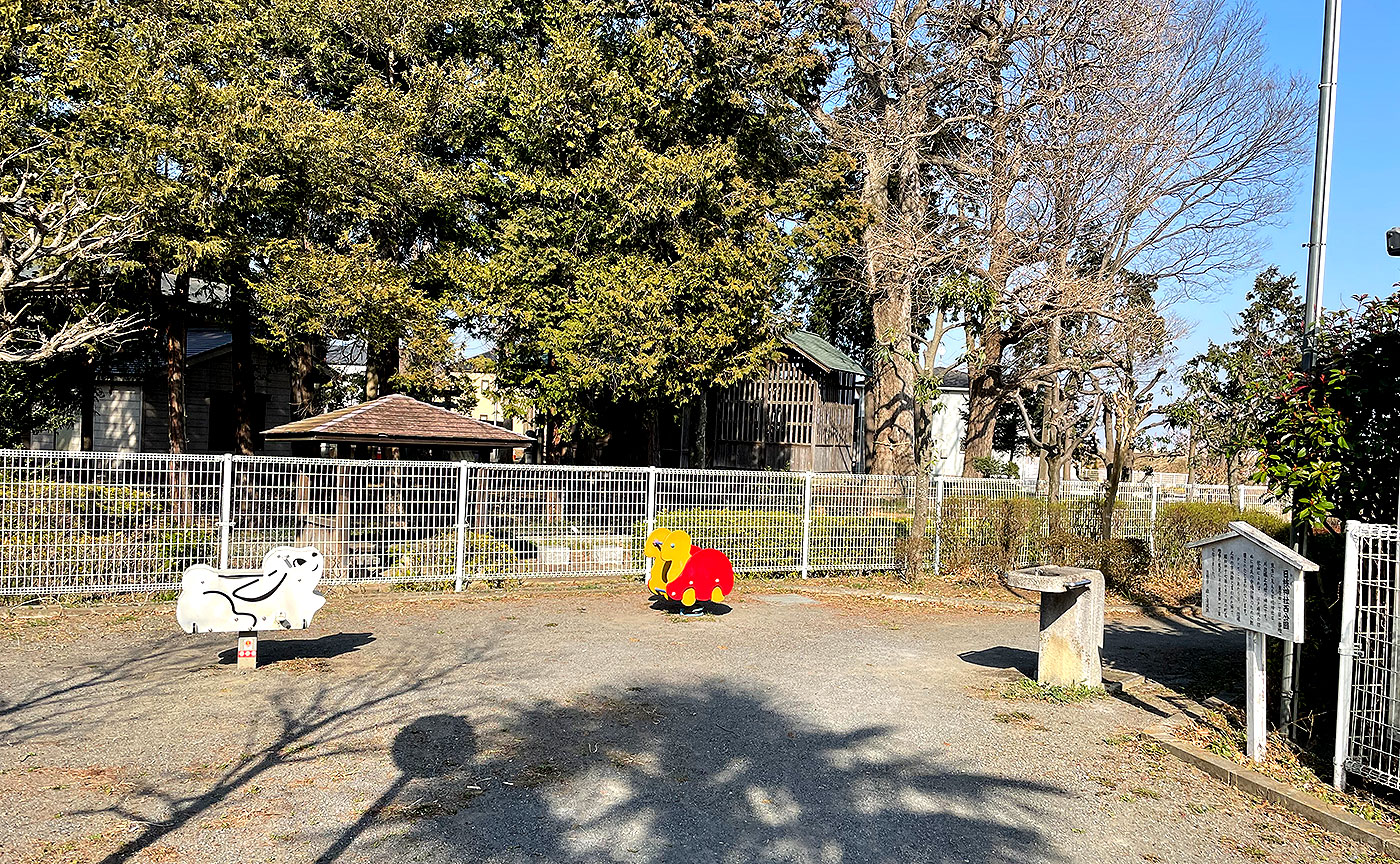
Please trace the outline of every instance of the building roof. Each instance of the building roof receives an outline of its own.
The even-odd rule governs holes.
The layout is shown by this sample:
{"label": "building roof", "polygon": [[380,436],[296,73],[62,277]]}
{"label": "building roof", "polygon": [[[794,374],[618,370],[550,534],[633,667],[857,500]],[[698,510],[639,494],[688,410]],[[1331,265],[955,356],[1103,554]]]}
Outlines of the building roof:
{"label": "building roof", "polygon": [[266,438],[276,440],[422,445],[467,448],[516,448],[535,443],[532,438],[399,394],[392,394],[368,402],[278,426],[263,433]]}
{"label": "building roof", "polygon": [[1319,565],[1300,555],[1291,548],[1270,537],[1248,523],[1241,521],[1231,521],[1229,525],[1230,531],[1224,534],[1188,543],[1187,548],[1203,548],[1225,541],[1242,538],[1290,566],[1302,571],[1309,572],[1318,571]]}
{"label": "building roof", "polygon": [[847,372],[863,376],[869,375],[866,369],[847,354],[822,337],[808,331],[796,330],[787,334],[784,338],[784,342],[806,358],[827,372]]}
{"label": "building roof", "polygon": [[225,330],[203,329],[192,328],[187,331],[185,350],[187,359],[192,359],[216,350],[231,346],[232,340],[232,332]]}
{"label": "building roof", "polygon": [[948,390],[970,390],[970,379],[967,373],[948,367],[934,367],[931,371],[939,380],[941,389]]}

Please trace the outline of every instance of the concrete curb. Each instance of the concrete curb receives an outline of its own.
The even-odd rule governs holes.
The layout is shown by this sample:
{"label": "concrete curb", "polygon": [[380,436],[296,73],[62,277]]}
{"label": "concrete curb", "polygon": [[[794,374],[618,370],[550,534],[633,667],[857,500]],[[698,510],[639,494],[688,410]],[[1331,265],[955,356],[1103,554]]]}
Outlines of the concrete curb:
{"label": "concrete curb", "polygon": [[1325,802],[1285,784],[1177,738],[1174,734],[1170,719],[1143,730],[1147,736],[1181,761],[1194,767],[1230,786],[1274,804],[1308,820],[1329,831],[1350,838],[1384,855],[1400,859],[1400,834],[1370,822],[1337,806]]}

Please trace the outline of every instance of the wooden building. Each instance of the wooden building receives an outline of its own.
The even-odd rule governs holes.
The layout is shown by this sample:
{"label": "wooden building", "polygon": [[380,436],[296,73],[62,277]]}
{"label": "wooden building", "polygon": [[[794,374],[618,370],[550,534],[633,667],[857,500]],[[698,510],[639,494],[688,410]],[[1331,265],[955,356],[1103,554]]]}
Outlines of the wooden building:
{"label": "wooden building", "polygon": [[[85,393],[78,417],[62,428],[31,433],[28,446],[34,449],[68,451],[169,452],[168,399],[163,359],[147,346],[142,346],[95,375],[89,392]],[[235,450],[234,432],[232,334],[227,330],[191,327],[186,335],[186,453],[221,453]],[[252,421],[255,432],[265,426],[289,421],[292,417],[291,396],[292,374],[284,357],[255,345],[252,352],[253,370]],[[292,451],[284,444],[265,442],[255,434],[254,450],[261,455],[287,455]]]}
{"label": "wooden building", "polygon": [[711,457],[712,467],[828,472],[863,472],[863,398],[867,372],[859,363],[826,340],[808,331],[795,331],[784,338],[784,356],[770,364],[761,376],[718,392],[713,411],[714,442]]}
{"label": "wooden building", "polygon": [[513,462],[522,457],[525,450],[534,446],[535,440],[487,422],[480,421],[400,394],[390,394],[361,404],[294,421],[266,430],[262,434],[267,441],[290,444],[295,454],[308,456],[331,455],[341,458],[389,458]]}

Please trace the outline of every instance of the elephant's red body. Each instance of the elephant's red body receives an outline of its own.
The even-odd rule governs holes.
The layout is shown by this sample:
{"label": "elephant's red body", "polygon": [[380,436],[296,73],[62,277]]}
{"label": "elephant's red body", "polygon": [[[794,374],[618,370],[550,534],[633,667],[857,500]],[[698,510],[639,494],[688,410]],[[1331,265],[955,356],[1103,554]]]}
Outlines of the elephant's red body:
{"label": "elephant's red body", "polygon": [[683,602],[685,591],[694,588],[696,600],[712,600],[717,587],[722,598],[733,592],[735,575],[732,565],[726,555],[718,550],[692,546],[690,556],[678,578],[671,579],[666,585],[667,596],[673,600]]}

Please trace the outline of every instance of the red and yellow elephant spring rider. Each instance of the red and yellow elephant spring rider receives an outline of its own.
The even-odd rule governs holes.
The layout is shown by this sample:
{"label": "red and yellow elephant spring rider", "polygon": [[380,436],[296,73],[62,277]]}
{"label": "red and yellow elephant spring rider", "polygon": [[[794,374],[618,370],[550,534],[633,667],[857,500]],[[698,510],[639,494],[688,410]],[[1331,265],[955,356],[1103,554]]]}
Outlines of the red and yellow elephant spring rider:
{"label": "red and yellow elephant spring rider", "polygon": [[682,530],[658,528],[646,538],[644,556],[655,559],[647,581],[648,591],[657,599],[667,598],[680,603],[688,614],[701,602],[720,603],[733,591],[735,577],[732,564],[724,553],[714,549],[705,549],[692,545],[690,535]]}

